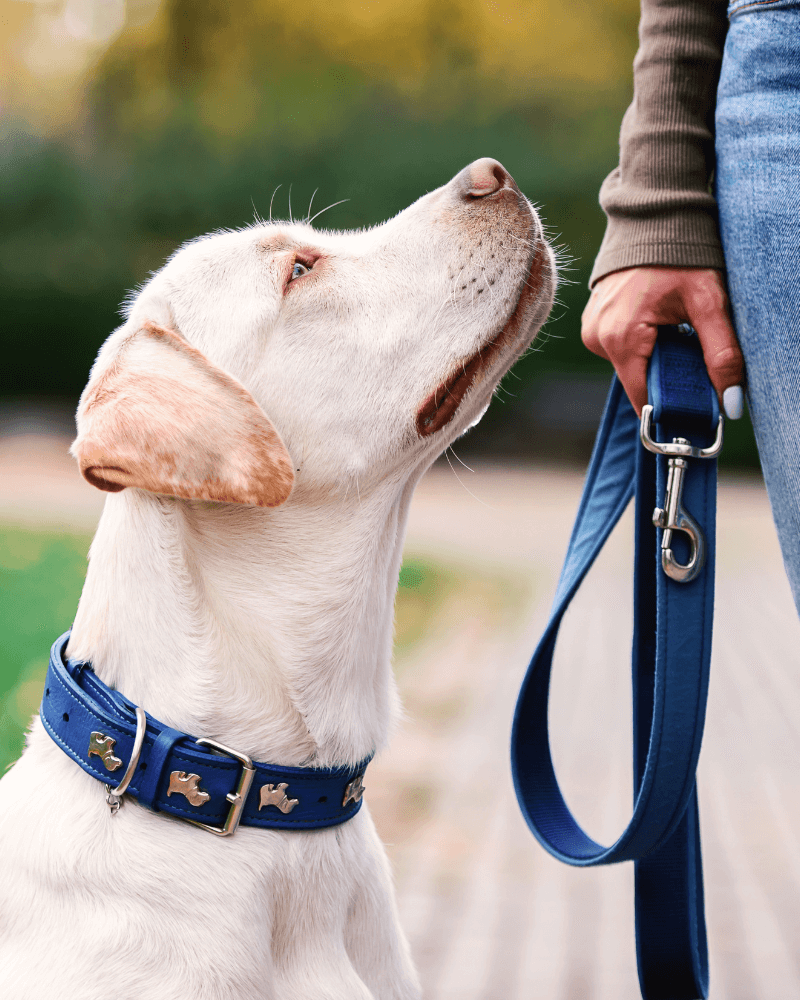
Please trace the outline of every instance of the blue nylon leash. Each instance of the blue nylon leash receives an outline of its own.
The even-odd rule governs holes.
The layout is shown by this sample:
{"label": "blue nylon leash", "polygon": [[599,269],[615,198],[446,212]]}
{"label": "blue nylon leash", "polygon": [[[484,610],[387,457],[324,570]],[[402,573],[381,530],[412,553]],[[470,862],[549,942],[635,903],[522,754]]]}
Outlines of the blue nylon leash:
{"label": "blue nylon leash", "polygon": [[363,777],[369,758],[353,767],[325,768],[283,766],[254,762],[247,755],[211,740],[193,737],[157,721],[99,679],[88,664],[67,659],[66,650],[70,635],[66,633],[53,644],[40,711],[43,726],[57,745],[88,774],[105,784],[113,814],[125,793],[146,807],[198,825],[219,836],[231,836],[240,825],[289,830],[308,830],[338,825],[350,819],[359,811],[364,790]]}
{"label": "blue nylon leash", "polygon": [[[634,860],[637,960],[643,1000],[705,1000],[709,989],[701,856],[695,776],[705,717],[713,621],[716,482],[716,458],[698,455],[700,448],[715,456],[721,442],[721,425],[716,396],[707,376],[699,343],[689,327],[665,327],[661,328],[648,373],[649,411],[648,433],[672,455],[654,454],[640,444],[640,424],[618,380],[614,377],[595,445],[549,621],[531,661],[516,705],[511,744],[512,771],[519,804],[532,833],[547,851],[564,863],[584,867]],[[634,629],[632,659],[633,686],[634,808],[629,824],[613,846],[601,846],[581,829],[565,803],[554,771],[548,736],[548,696],[553,653],[562,618],[578,587],[635,493]],[[666,497],[659,524],[654,524],[654,508]]]}

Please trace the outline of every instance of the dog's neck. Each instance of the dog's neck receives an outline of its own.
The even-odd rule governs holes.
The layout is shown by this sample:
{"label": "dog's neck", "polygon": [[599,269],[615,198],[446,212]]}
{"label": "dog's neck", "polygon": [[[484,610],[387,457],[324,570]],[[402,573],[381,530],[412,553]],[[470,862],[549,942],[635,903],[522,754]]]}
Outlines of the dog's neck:
{"label": "dog's neck", "polygon": [[390,665],[394,600],[406,517],[416,475],[411,482],[383,482],[377,489],[319,503],[299,500],[274,510],[180,501],[131,490],[109,497],[91,551],[90,565],[69,648],[70,656],[90,661],[101,678],[162,721],[197,736],[209,736],[261,760],[292,765],[354,764],[384,744],[395,712],[396,697]]}

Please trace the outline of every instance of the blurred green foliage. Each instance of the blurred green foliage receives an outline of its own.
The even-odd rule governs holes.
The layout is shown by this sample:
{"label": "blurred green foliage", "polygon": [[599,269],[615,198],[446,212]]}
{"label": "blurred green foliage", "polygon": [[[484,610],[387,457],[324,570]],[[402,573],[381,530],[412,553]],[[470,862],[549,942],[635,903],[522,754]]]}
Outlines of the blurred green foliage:
{"label": "blurred green foliage", "polygon": [[100,343],[120,321],[119,304],[183,241],[216,228],[246,226],[257,214],[268,217],[275,187],[274,215],[287,218],[289,189],[295,214],[303,214],[316,188],[315,208],[348,198],[319,221],[335,229],[379,223],[448,179],[475,158],[488,155],[500,159],[541,211],[553,238],[573,261],[553,315],[535,350],[519,363],[504,406],[494,407],[474,441],[479,446],[523,411],[534,379],[548,372],[605,373],[609,366],[581,348],[579,326],[589,272],[605,226],[596,195],[604,175],[616,164],[618,127],[631,90],[630,65],[635,50],[639,0],[497,0],[420,0],[413,4],[310,0],[299,8],[269,0],[163,0],[150,22],[129,24],[86,77],[83,100],[59,126],[37,136],[21,117],[4,121],[0,157],[0,295],[5,364],[0,371],[0,394],[78,396]]}
{"label": "blurred green foliage", "polygon": [[21,753],[24,732],[33,713],[38,710],[50,647],[55,639],[71,625],[84,580],[90,537],[86,535],[33,531],[0,525],[0,771]]}
{"label": "blurred green foliage", "polygon": [[[267,218],[274,189],[280,183],[273,208],[276,217],[288,217],[289,186],[295,212],[303,214],[315,190],[315,208],[345,198],[350,199],[323,216],[332,228],[350,228],[377,223],[444,182],[478,156],[494,155],[511,170],[523,190],[539,203],[551,232],[573,258],[572,284],[562,288],[548,349],[529,363],[532,372],[554,367],[593,370],[604,367],[580,348],[577,332],[588,273],[604,227],[595,192],[616,154],[612,115],[603,130],[594,113],[589,121],[548,120],[543,109],[510,109],[489,122],[466,122],[458,116],[437,123],[413,117],[397,96],[386,92],[364,94],[336,135],[292,145],[286,138],[253,139],[249,147],[223,151],[188,123],[151,135],[121,156],[108,147],[83,160],[73,148],[62,144],[37,144],[21,137],[4,147],[0,187],[0,264],[4,276],[0,289],[0,312],[4,317],[7,363],[0,376],[0,392],[79,394],[100,343],[120,321],[118,307],[126,292],[140,285],[182,241],[209,230],[250,224],[256,211]],[[595,130],[605,137],[605,150],[591,136]],[[568,164],[562,164],[564,147],[572,147]]]}

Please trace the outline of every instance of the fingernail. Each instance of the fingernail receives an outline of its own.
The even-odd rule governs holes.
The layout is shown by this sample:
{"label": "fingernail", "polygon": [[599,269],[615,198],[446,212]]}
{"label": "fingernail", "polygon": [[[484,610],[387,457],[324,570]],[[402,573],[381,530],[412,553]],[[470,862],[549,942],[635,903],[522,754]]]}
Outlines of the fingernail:
{"label": "fingernail", "polygon": [[744,404],[744,399],[742,387],[737,385],[727,388],[723,393],[723,406],[726,416],[732,420],[738,420],[743,416]]}

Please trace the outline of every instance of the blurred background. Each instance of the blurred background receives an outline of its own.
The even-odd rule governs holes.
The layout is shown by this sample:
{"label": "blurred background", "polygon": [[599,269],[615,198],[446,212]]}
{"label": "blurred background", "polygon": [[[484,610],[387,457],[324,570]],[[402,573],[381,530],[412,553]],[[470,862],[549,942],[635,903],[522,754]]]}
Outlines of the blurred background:
{"label": "blurred background", "polygon": [[[245,226],[257,217],[300,215],[337,203],[315,225],[339,229],[378,224],[482,155],[499,158],[541,212],[553,240],[572,262],[551,319],[481,421],[424,480],[414,501],[397,604],[396,670],[408,714],[387,753],[371,767],[368,800],[395,867],[401,911],[429,998],[495,1000],[537,996],[625,1000],[637,997],[630,868],[580,873],[557,864],[535,845],[519,816],[508,775],[507,742],[515,694],[549,606],[611,369],[582,348],[578,335],[588,278],[605,227],[596,192],[617,161],[618,124],[630,99],[639,0],[305,0],[0,0],[0,691],[0,769],[16,759],[39,699],[49,646],[72,621],[103,496],[81,481],[67,453],[75,405],[101,342],[120,322],[119,305],[184,241],[215,228]],[[700,778],[715,999],[800,996],[800,786],[796,776],[800,742],[800,632],[782,569],[748,419],[727,426],[721,491],[719,601],[710,713]],[[559,641],[553,699],[556,762],[579,816],[595,836],[609,840],[621,829],[630,802],[629,751],[630,522],[587,583]]]}
{"label": "blurred background", "polygon": [[[553,317],[531,353],[519,363],[482,426],[461,444],[465,453],[580,461],[587,454],[608,381],[608,367],[580,345],[579,326],[589,272],[605,226],[596,196],[603,177],[616,165],[619,123],[631,94],[631,64],[636,45],[638,0],[314,0],[297,4],[264,0],[0,0],[0,308],[4,354],[0,390],[6,413],[46,399],[50,418],[72,411],[98,347],[119,321],[119,306],[182,242],[215,228],[247,225],[258,215],[288,218],[290,192],[294,213],[303,215],[314,193],[316,210],[346,198],[316,223],[334,228],[354,228],[383,221],[481,156],[498,157],[540,209],[553,238],[572,260]],[[757,462],[746,422],[731,429],[723,461],[738,465]]]}

